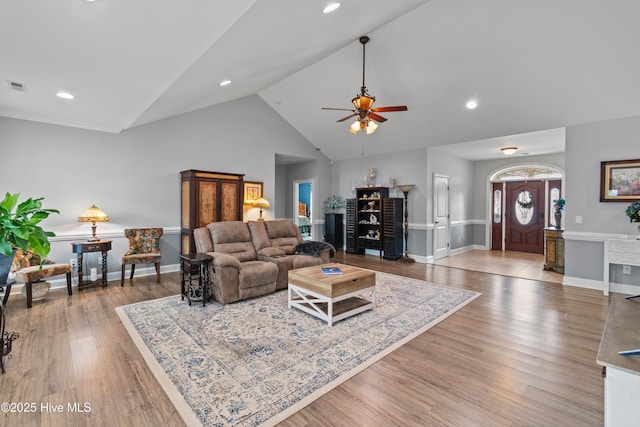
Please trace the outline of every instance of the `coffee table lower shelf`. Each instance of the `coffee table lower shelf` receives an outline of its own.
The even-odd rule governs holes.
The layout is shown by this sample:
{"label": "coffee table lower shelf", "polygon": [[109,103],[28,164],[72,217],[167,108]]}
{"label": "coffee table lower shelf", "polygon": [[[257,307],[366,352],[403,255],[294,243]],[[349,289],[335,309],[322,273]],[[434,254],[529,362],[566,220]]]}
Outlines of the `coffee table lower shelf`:
{"label": "coffee table lower shelf", "polygon": [[[375,287],[366,288],[334,298],[330,298],[289,283],[288,288],[288,307],[298,309],[327,322],[330,327],[336,322],[365,311],[373,309],[376,305],[375,296]],[[366,299],[360,296],[364,293],[370,293],[370,299]]]}

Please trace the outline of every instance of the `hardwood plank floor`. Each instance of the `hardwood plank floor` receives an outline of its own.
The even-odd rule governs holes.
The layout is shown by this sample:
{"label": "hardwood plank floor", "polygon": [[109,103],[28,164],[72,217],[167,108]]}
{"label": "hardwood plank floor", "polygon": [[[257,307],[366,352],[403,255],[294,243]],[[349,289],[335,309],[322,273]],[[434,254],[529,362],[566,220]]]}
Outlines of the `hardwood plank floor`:
{"label": "hardwood plank floor", "polygon": [[555,272],[544,270],[544,255],[511,251],[483,250],[476,249],[439,259],[434,264],[446,266],[509,276],[525,278],[555,283],[562,283],[563,275]]}
{"label": "hardwood plank floor", "polygon": [[[559,284],[480,272],[431,264],[405,264],[383,260],[371,255],[350,255],[339,252],[335,261],[481,292],[481,296],[458,312],[320,398],[283,422],[283,426],[601,426],[603,422],[603,381],[596,357],[608,306],[608,298],[598,291],[563,286]],[[114,310],[118,306],[176,294],[180,289],[178,273],[162,274],[162,284],[156,284],[154,276],[137,278],[121,287],[114,281],[106,288],[88,288],[69,297],[63,289],[52,291],[44,302],[36,302],[29,311],[22,296],[12,296],[7,305],[7,330],[21,333],[7,362],[7,373],[0,376],[0,402],[35,403],[36,411],[31,413],[2,412],[0,425],[11,426],[180,426],[184,424],[129,337]],[[91,410],[80,413],[69,412],[68,404],[78,403],[83,410],[88,402]],[[63,405],[63,411],[44,410],[48,404]]]}

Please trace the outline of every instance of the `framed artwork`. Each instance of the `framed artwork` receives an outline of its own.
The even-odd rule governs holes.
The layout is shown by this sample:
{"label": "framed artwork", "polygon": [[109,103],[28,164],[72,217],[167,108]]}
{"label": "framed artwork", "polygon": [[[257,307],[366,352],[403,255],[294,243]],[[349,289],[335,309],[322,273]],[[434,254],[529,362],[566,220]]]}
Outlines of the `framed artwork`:
{"label": "framed artwork", "polygon": [[258,182],[244,181],[244,205],[255,203],[254,202],[263,196],[263,182]]}
{"label": "framed artwork", "polygon": [[601,162],[601,175],[600,198],[600,202],[627,202],[640,200],[640,159],[630,160],[606,161]]}

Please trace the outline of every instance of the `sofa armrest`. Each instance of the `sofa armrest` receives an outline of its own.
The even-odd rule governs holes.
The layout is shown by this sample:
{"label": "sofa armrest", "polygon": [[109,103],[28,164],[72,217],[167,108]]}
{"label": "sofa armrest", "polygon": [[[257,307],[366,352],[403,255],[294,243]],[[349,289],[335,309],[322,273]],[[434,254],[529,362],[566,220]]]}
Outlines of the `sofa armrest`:
{"label": "sofa armrest", "polygon": [[257,252],[258,258],[260,260],[267,261],[270,259],[268,258],[281,257],[286,255],[286,254],[282,249],[275,247],[266,247]]}
{"label": "sofa armrest", "polygon": [[225,253],[217,252],[208,252],[207,254],[213,257],[213,264],[214,268],[233,267],[240,269],[241,265],[240,261],[235,257],[231,255]]}
{"label": "sofa armrest", "polygon": [[209,275],[211,282],[213,295],[218,302],[225,303],[231,303],[239,300],[239,273],[241,266],[240,261],[235,257],[226,253],[216,252],[206,252],[213,258],[213,262],[209,266]]}

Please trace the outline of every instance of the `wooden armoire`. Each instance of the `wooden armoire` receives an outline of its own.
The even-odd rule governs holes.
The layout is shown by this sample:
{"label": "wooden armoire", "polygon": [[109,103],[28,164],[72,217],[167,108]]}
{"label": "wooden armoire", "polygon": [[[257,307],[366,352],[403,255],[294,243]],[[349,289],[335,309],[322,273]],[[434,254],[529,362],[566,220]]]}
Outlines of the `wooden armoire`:
{"label": "wooden armoire", "polygon": [[181,171],[181,254],[195,253],[195,245],[193,237],[193,229],[200,227],[204,227],[211,222],[243,220],[243,180],[244,174],[237,174],[192,170]]}

